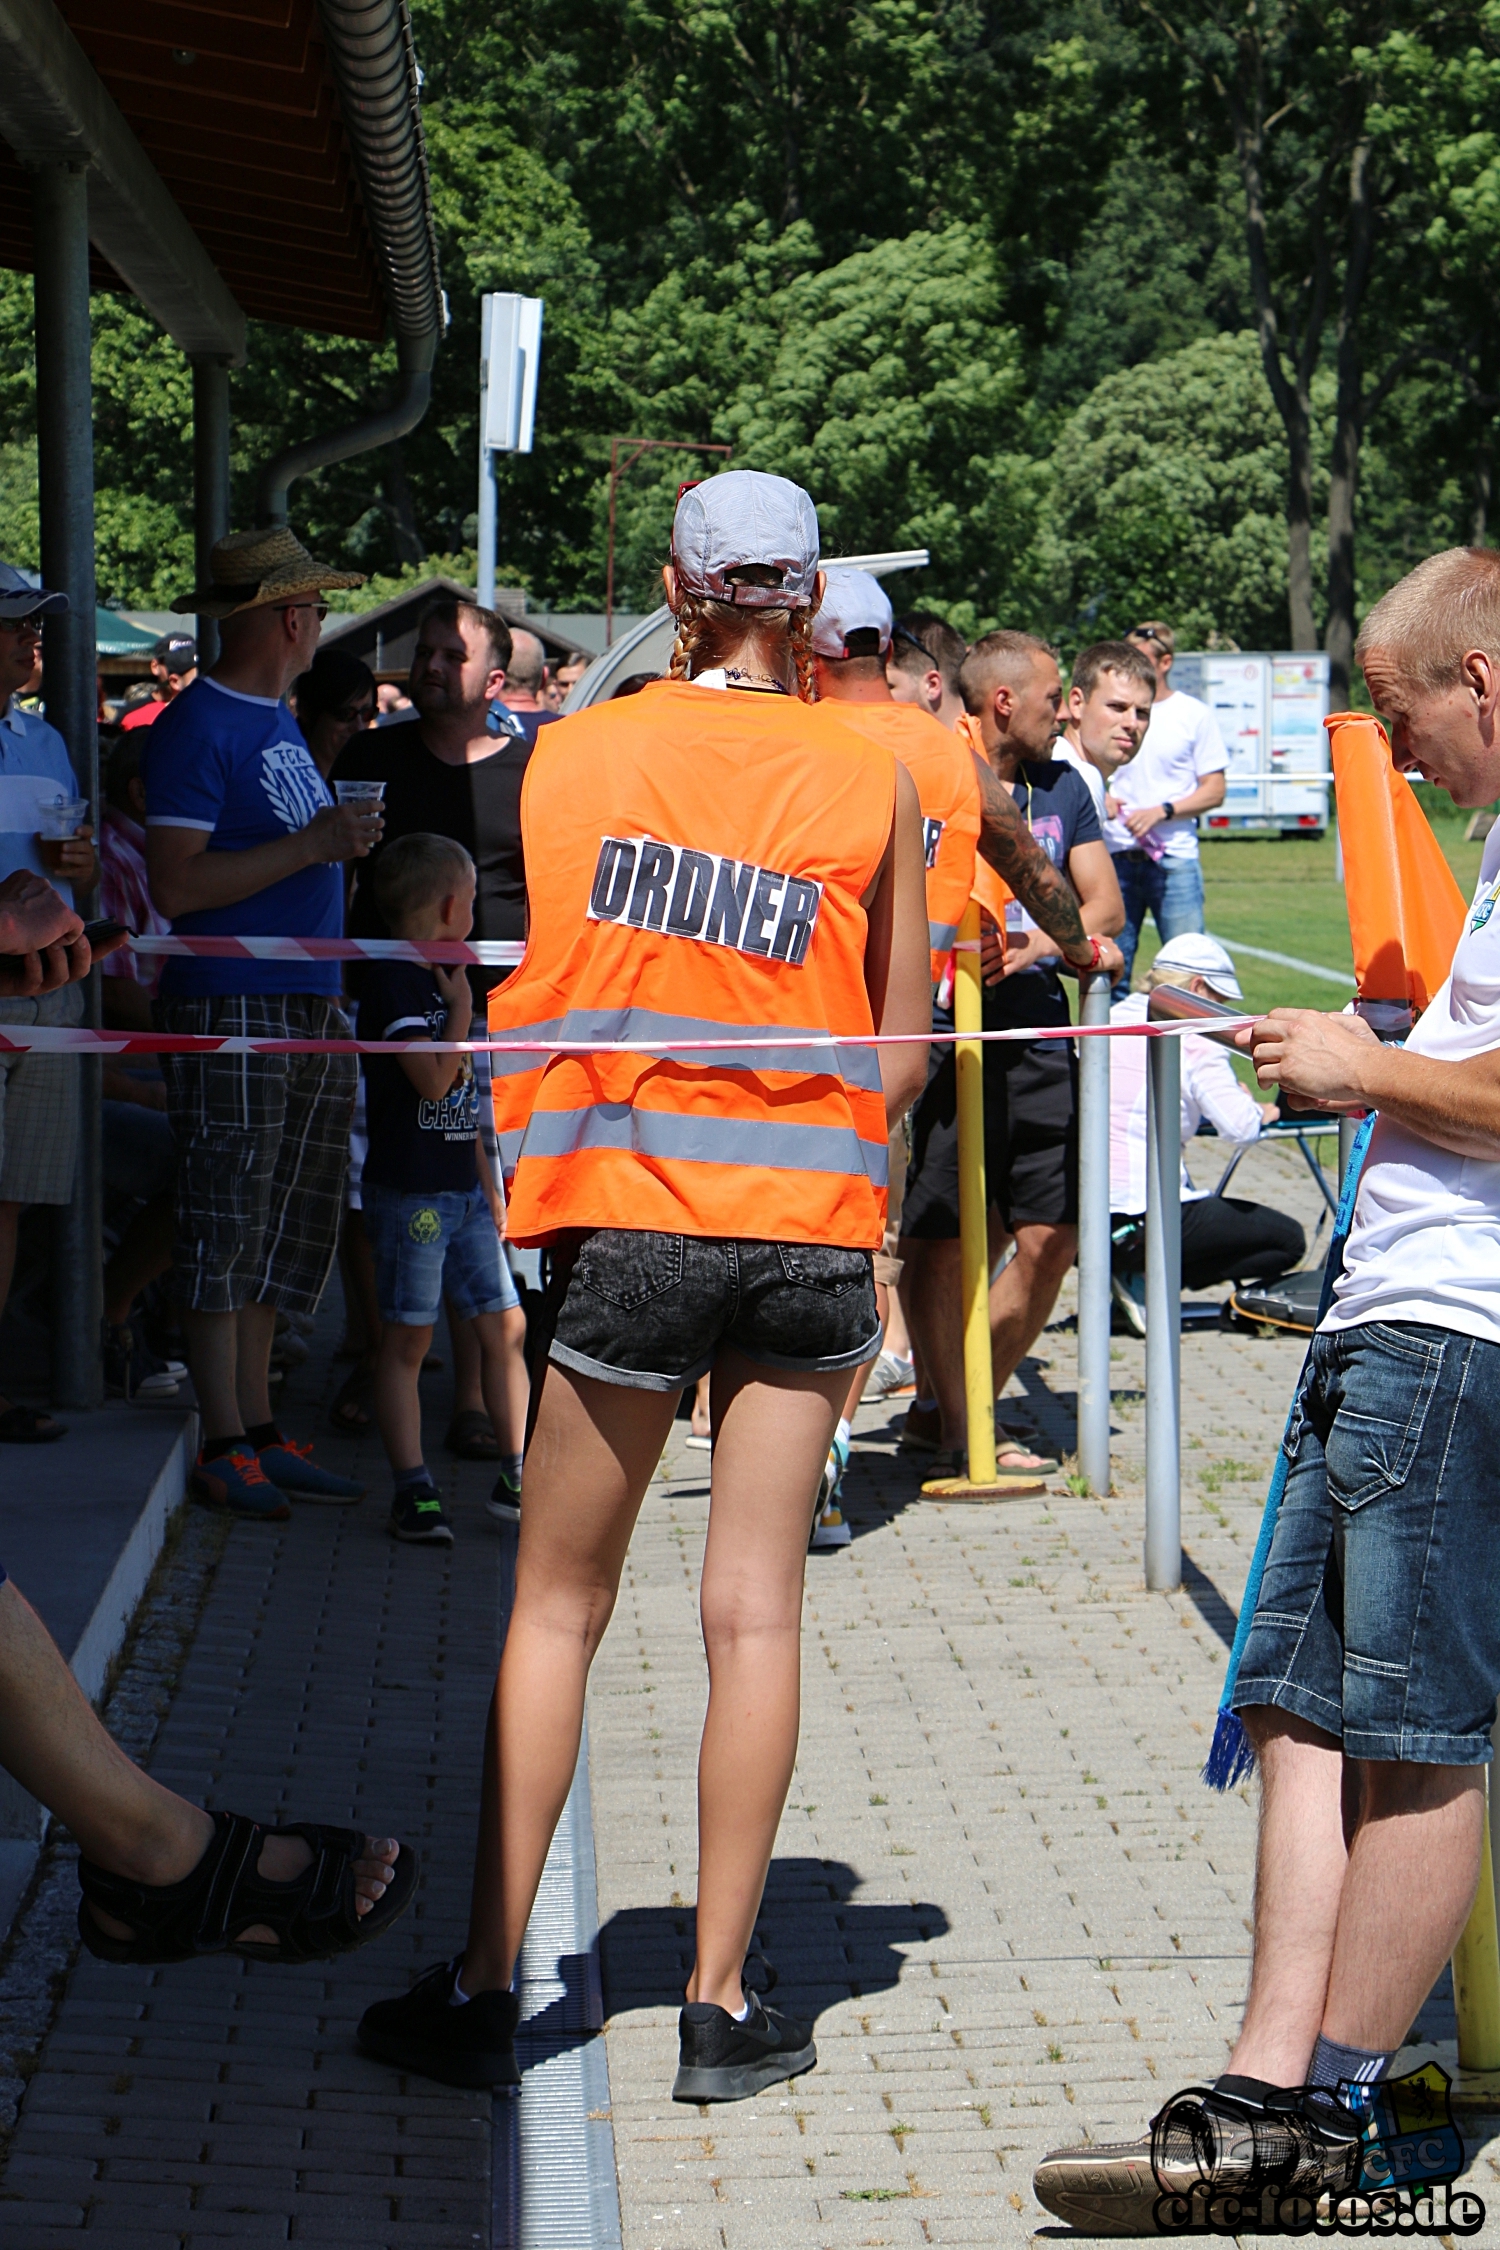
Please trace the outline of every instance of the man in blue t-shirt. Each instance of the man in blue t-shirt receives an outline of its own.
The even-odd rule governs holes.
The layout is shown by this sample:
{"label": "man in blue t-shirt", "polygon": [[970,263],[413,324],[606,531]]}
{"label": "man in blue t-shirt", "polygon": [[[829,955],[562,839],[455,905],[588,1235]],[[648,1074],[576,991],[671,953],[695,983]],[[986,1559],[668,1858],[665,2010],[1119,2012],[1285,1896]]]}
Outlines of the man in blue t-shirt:
{"label": "man in blue t-shirt", "polygon": [[[989,1310],[997,1397],[1049,1318],[1077,1245],[1077,1064],[1072,1040],[985,1044],[984,1053],[985,1153],[993,1264],[1011,1238],[1016,1252],[991,1287]],[[1031,835],[1073,884],[1085,932],[1112,938],[1124,924],[1124,905],[1089,789],[1076,769],[1049,756],[1061,703],[1060,675],[1053,651],[1029,634],[997,630],[974,644],[960,670],[960,692],[993,772],[1009,787]],[[963,1447],[966,1435],[960,1300],[956,1094],[952,1046],[934,1045],[930,1086],[912,1113],[912,1162],[902,1219],[902,1244],[917,1243],[909,1314],[935,1399],[913,1406],[905,1435],[909,1444]],[[1013,899],[1003,939],[993,926],[984,933],[984,1028],[993,1030],[1066,1024],[1070,1008],[1058,974],[1062,950]],[[1044,1475],[1057,1467],[997,1425],[998,1466],[1008,1474]]]}
{"label": "man in blue t-shirt", "polygon": [[[306,1447],[286,1444],[271,1415],[267,1381],[277,1311],[314,1312],[335,1257],[357,1071],[352,1055],[167,1055],[162,1058],[177,1154],[175,1285],[204,1434],[194,1480],[201,1496],[246,1516],[284,1520],[289,1496],[322,1501],[357,1500],[364,1488],[319,1468]],[[332,938],[342,935],[342,862],[367,855],[382,833],[378,808],[334,804],[283,697],[311,660],[325,610],[319,593],[364,582],[317,563],[284,526],[227,536],[213,548],[211,579],[177,606],[220,619],[221,657],[150,728],[143,753],[148,872],[153,901],[178,935]],[[154,1007],[159,1029],[180,1034],[346,1040],[338,961],[171,958]]]}

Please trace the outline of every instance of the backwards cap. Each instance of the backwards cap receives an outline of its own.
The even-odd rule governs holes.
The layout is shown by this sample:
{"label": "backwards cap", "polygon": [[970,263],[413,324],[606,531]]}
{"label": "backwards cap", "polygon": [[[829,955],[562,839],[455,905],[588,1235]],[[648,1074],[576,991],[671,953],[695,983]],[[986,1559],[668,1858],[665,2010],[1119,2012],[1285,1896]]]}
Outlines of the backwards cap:
{"label": "backwards cap", "polygon": [[[785,478],[760,472],[730,470],[689,488],[679,499],[673,524],[672,557],[680,584],[688,593],[742,607],[793,610],[807,607],[814,598],[819,554],[819,531],[815,507],[806,491]],[[781,572],[780,584],[768,586],[731,582],[729,572],[749,566],[771,567]]]}
{"label": "backwards cap", "polygon": [[813,646],[816,653],[828,659],[845,659],[853,653],[848,641],[856,634],[873,632],[878,635],[878,648],[857,652],[885,656],[891,644],[894,623],[891,603],[876,578],[863,569],[833,566],[826,573],[825,593],[813,624]]}

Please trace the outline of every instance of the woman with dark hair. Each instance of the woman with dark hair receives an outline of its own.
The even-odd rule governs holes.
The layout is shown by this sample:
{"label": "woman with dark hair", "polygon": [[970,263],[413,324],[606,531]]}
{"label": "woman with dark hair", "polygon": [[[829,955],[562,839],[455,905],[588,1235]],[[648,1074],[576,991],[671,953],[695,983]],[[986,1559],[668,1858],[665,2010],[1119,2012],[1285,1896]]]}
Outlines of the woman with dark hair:
{"label": "woman with dark hair", "polygon": [[376,705],[376,682],[368,666],[359,657],[334,645],[319,648],[308,671],[297,677],[290,696],[299,724],[315,763],[326,782],[335,762],[355,734],[371,725]]}

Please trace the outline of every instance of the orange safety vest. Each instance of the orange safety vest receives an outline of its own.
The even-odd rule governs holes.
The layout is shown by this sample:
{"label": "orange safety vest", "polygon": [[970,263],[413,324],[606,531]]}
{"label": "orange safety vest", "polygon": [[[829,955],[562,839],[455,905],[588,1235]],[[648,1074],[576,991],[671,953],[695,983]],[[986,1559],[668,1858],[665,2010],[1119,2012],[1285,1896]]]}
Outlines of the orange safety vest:
{"label": "orange safety vest", "polygon": [[917,790],[923,821],[931,971],[934,983],[940,979],[957,938],[958,926],[975,883],[976,849],[981,824],[979,789],[967,743],[920,708],[897,703],[829,702],[828,707],[858,732],[892,749],[911,774]]}
{"label": "orange safety vest", "polygon": [[[869,1034],[874,1028],[863,972],[867,917],[860,903],[885,854],[894,819],[896,763],[818,705],[666,681],[543,730],[528,765],[520,804],[529,911],[528,947],[518,971],[489,995],[490,1033],[542,1040],[646,1041],[647,1053],[493,1054],[494,1113],[509,1196],[508,1235],[521,1245],[544,1243],[563,1230],[604,1228],[878,1248],[885,1223],[888,1137],[877,1050],[867,1045],[805,1051],[769,1045],[775,1035]],[[673,1054],[673,1040],[721,1041],[717,1051]]]}

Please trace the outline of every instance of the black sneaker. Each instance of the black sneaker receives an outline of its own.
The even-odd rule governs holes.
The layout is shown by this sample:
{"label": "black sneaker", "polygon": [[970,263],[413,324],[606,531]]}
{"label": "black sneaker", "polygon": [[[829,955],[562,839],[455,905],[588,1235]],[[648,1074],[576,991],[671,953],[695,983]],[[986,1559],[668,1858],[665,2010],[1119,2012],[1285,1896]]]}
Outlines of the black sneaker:
{"label": "black sneaker", "polygon": [[388,1521],[388,1530],[397,1540],[409,1543],[439,1544],[451,1546],[453,1542],[452,1528],[444,1514],[441,1500],[436,1488],[429,1480],[399,1488],[394,1496]]}
{"label": "black sneaker", "polygon": [[513,1992],[485,1992],[455,2007],[452,2003],[454,1981],[462,1955],[429,1969],[403,1996],[375,2003],[362,2016],[356,2032],[360,2045],[369,2054],[396,2067],[459,2087],[476,2088],[519,2085],[521,2079],[514,2048],[520,2001]]}
{"label": "black sneaker", "polygon": [[518,1483],[513,1484],[503,1470],[498,1477],[486,1504],[488,1513],[494,1520],[519,1524],[521,1513],[521,1489]]}
{"label": "black sneaker", "polygon": [[756,1993],[750,1993],[748,2017],[738,2022],[724,2009],[709,2003],[687,2003],[679,2016],[680,2060],[671,2098],[680,2101],[738,2101],[813,2068],[817,2059],[810,2028],[765,2007]]}

